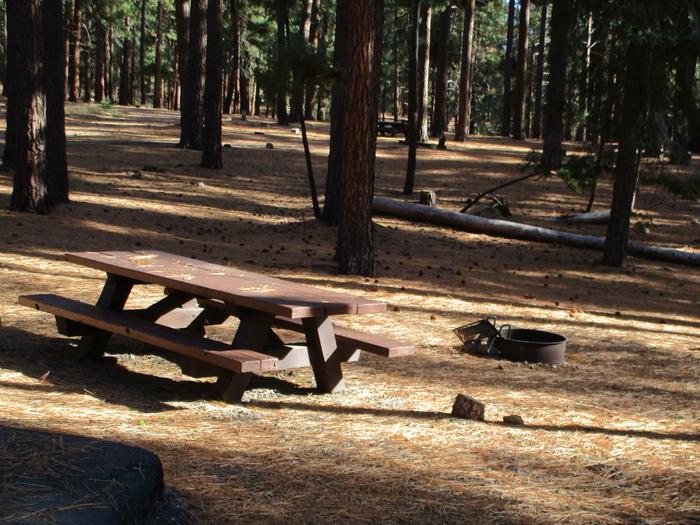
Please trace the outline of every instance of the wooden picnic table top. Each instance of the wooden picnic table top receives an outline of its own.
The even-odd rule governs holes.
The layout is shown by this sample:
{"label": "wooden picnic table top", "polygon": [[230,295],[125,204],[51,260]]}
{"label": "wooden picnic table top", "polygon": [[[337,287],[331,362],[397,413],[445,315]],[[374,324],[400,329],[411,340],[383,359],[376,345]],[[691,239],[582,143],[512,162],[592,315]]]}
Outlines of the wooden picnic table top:
{"label": "wooden picnic table top", "polygon": [[144,283],[156,284],[195,296],[220,300],[233,305],[293,319],[345,314],[362,314],[382,312],[386,310],[386,303],[367,299],[349,294],[343,294],[271,277],[229,266],[224,266],[155,250],[82,252],[65,254],[67,261]]}

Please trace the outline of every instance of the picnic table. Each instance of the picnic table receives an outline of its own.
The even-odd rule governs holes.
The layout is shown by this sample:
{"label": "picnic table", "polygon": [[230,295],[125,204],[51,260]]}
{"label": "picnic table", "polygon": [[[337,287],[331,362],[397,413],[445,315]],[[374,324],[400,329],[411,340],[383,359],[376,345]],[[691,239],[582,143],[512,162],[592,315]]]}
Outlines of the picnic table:
{"label": "picnic table", "polygon": [[[83,358],[94,358],[102,355],[112,334],[118,334],[174,353],[184,374],[196,377],[217,376],[216,392],[225,401],[240,401],[253,373],[311,366],[318,389],[324,392],[336,392],[344,389],[341,363],[357,361],[362,351],[392,358],[414,354],[414,347],[386,337],[354,331],[335,326],[330,317],[336,315],[374,314],[386,311],[386,303],[321,289],[248,271],[154,250],[138,251],[87,252],[66,254],[66,261],[106,272],[106,282],[95,305],[52,294],[20,295],[19,304],[55,315],[58,331],[66,336],[81,336],[77,354]],[[124,310],[133,286],[153,284],[164,286],[163,298],[145,308]],[[220,324],[233,315],[240,321],[231,343],[206,338],[206,327]],[[281,329],[303,334],[306,342],[300,345],[285,343],[277,331]]]}

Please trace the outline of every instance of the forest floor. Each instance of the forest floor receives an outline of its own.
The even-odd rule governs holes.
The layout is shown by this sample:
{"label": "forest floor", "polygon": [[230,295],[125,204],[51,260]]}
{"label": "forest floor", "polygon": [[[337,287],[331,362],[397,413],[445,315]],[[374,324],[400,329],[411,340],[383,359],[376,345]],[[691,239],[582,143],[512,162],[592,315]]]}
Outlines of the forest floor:
{"label": "forest floor", "polygon": [[[333,259],[336,231],[313,221],[300,135],[264,119],[225,119],[222,171],[199,169],[200,152],[176,150],[179,115],[161,110],[69,105],[67,126],[72,202],[47,216],[7,211],[12,185],[9,173],[0,174],[0,320],[0,425],[111,439],[153,450],[163,460],[166,482],[201,523],[699,523],[700,517],[700,272],[693,268],[632,259],[623,271],[599,265],[600,253],[490,237],[376,217],[377,278],[337,276]],[[416,343],[417,356],[392,360],[369,356],[345,367],[347,391],[331,395],[308,395],[279,385],[314,386],[310,369],[279,373],[257,381],[240,404],[229,405],[211,398],[211,380],[183,377],[178,367],[131,341],[115,338],[100,364],[86,366],[71,355],[75,341],[58,335],[53,317],[15,305],[19,294],[50,292],[94,303],[104,275],[63,261],[65,251],[149,249],[164,250],[389,302],[387,314],[339,318],[340,324]],[[437,190],[440,206],[457,210],[469,195],[516,175],[523,158],[537,143],[475,136],[463,144],[448,143],[449,151],[419,150],[417,188]],[[450,329],[492,314],[505,323],[560,332],[569,338],[565,367],[530,366],[459,353],[459,342]],[[686,202],[645,183],[637,204],[649,232],[633,227],[633,240],[700,251],[700,203]],[[571,193],[559,179],[530,180],[500,192],[511,204],[515,220],[551,227],[548,217],[582,211],[587,196]],[[400,198],[407,151],[396,138],[379,138],[375,192]],[[457,392],[470,395],[486,403],[486,422],[465,421],[448,416]],[[319,188],[323,188],[328,142],[328,124],[310,123],[310,140]],[[147,286],[133,295],[130,304],[146,304],[163,290]],[[601,185],[597,210],[608,207],[612,188],[607,180]],[[504,426],[503,415],[522,415],[525,427]],[[566,228],[604,236],[605,225]],[[229,339],[236,326],[225,323],[213,335]],[[162,168],[162,172],[144,171],[144,165]]]}

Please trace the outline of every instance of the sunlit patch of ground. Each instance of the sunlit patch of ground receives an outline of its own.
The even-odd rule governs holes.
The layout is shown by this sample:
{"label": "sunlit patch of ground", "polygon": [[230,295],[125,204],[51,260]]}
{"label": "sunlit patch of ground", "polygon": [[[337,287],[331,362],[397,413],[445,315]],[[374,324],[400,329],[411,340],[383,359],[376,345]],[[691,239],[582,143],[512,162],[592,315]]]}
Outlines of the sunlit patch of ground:
{"label": "sunlit patch of ground", "polygon": [[[200,522],[507,523],[689,523],[700,520],[700,275],[697,269],[632,259],[623,272],[599,266],[597,253],[488,237],[385,218],[376,219],[377,278],[336,276],[333,258],[335,231],[312,221],[300,135],[260,118],[225,121],[223,171],[199,169],[200,152],[177,150],[178,116],[168,111],[69,106],[68,130],[72,201],[48,217],[0,211],[0,423],[114,439],[150,448],[163,458],[167,484],[179,491]],[[164,250],[387,301],[393,306],[386,314],[340,319],[346,326],[409,340],[419,347],[416,357],[389,361],[370,356],[345,367],[348,391],[333,395],[308,395],[314,381],[309,369],[275,374],[258,379],[239,406],[212,400],[210,381],[183,377],[178,367],[126,340],[114,339],[106,358],[94,366],[75,361],[70,340],[58,335],[52,318],[15,305],[18,294],[49,291],[93,303],[102,285],[102,274],[62,262],[65,251],[151,248]],[[440,204],[453,210],[482,189],[515,176],[524,155],[537,144],[477,136],[464,144],[448,144],[448,152],[419,150],[417,187],[437,190]],[[451,328],[493,314],[502,322],[557,331],[569,337],[566,366],[555,368],[523,365],[459,354]],[[700,207],[645,185],[638,206],[655,223],[648,235],[633,231],[633,240],[698,251]],[[551,226],[546,218],[582,210],[587,196],[572,194],[558,179],[525,182],[503,191],[519,221]],[[405,149],[396,139],[379,138],[377,193],[399,197],[403,181]],[[486,402],[486,424],[447,417],[458,391]],[[323,189],[329,125],[310,123],[310,140],[319,188]],[[146,304],[162,291],[151,286],[135,293],[133,303]],[[508,428],[499,422],[505,414],[520,414],[528,425]],[[8,203],[11,187],[9,173],[0,177],[0,197]],[[230,338],[236,326],[229,323],[212,331],[213,337]],[[600,188],[599,210],[609,205],[610,184]],[[574,230],[603,235],[604,226],[585,226]]]}

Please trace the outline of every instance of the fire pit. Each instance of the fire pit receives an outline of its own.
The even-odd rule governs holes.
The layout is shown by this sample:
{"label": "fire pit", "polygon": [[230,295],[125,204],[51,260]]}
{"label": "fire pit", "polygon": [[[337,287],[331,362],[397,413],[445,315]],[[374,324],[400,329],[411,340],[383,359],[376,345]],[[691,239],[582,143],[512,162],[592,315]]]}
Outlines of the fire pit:
{"label": "fire pit", "polygon": [[567,338],[559,334],[533,329],[513,329],[507,325],[503,325],[495,339],[495,345],[502,357],[514,361],[551,364],[552,365],[560,365],[564,363]]}
{"label": "fire pit", "polygon": [[490,317],[455,329],[455,333],[463,343],[463,349],[469,352],[497,357],[502,357],[514,361],[560,365],[564,363],[567,338],[559,334],[533,329],[513,328],[509,325],[502,325],[499,330],[496,326],[496,317]]}

